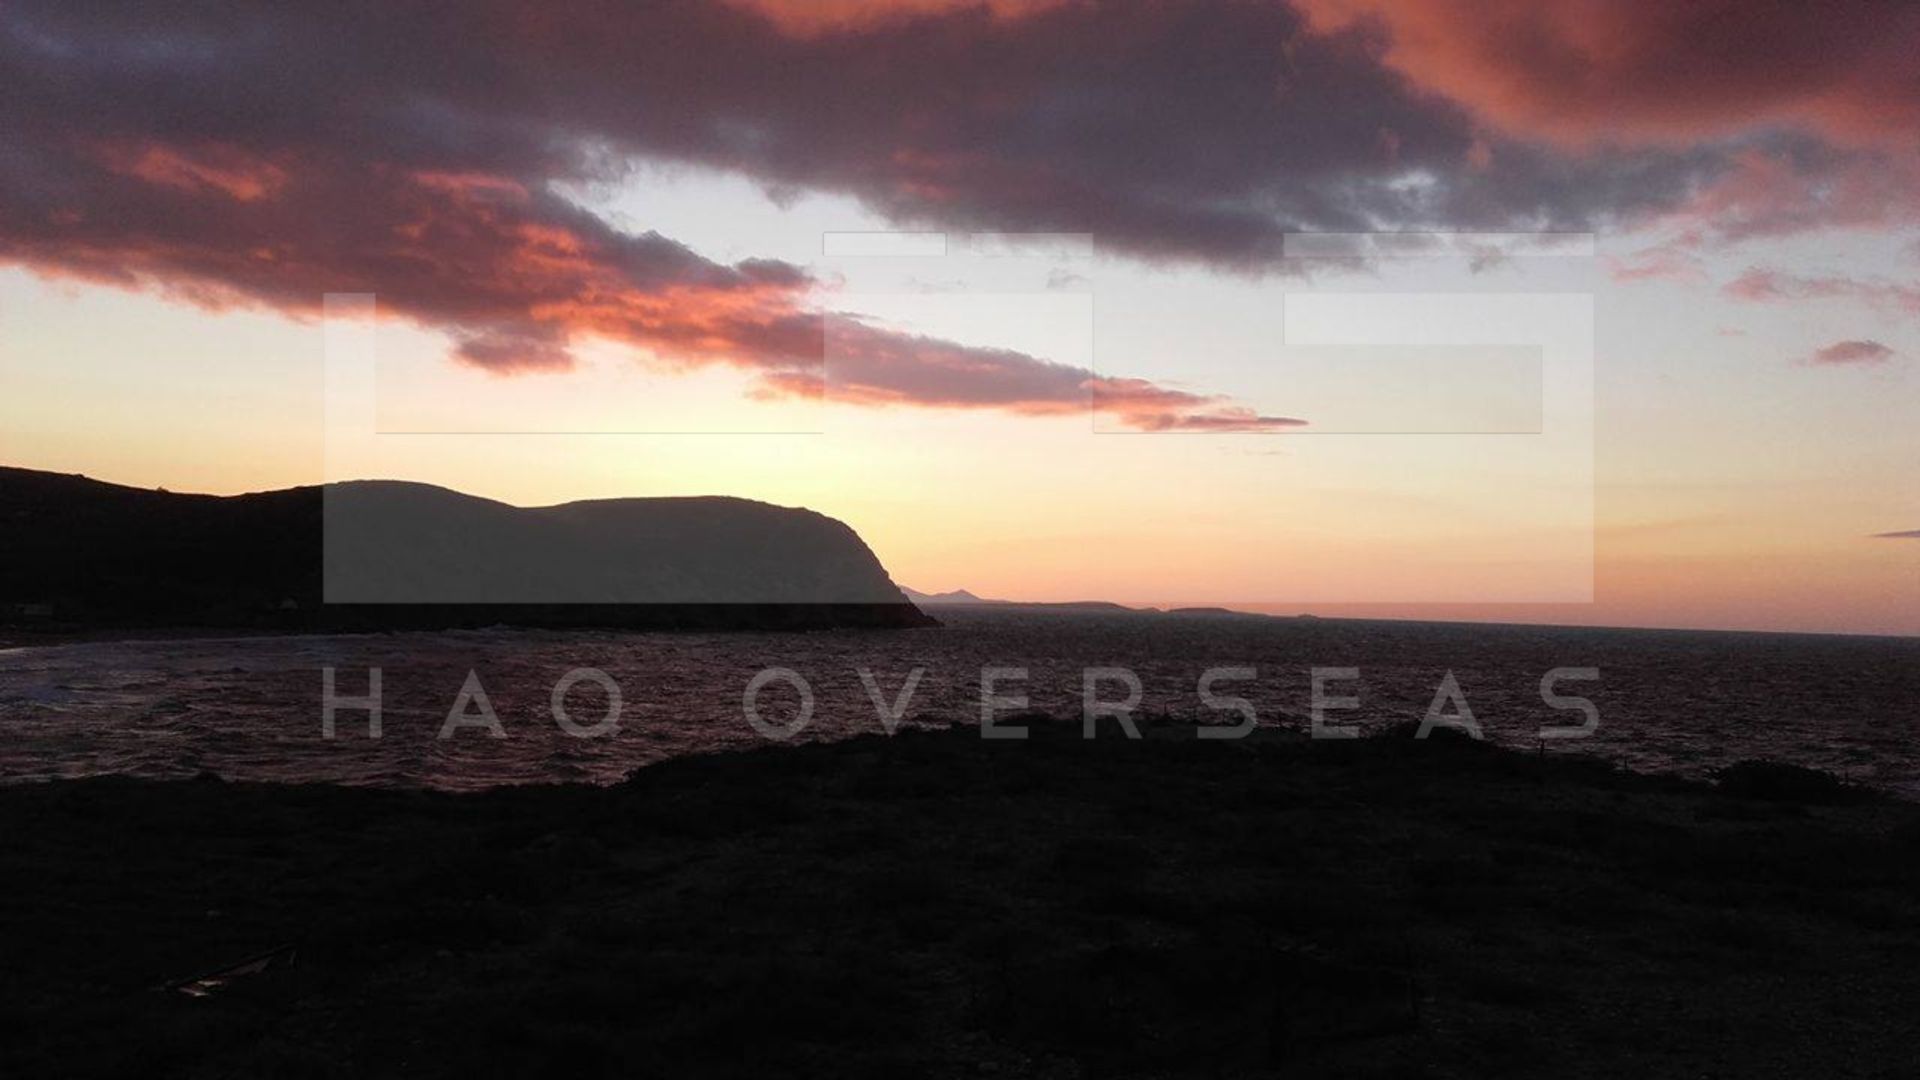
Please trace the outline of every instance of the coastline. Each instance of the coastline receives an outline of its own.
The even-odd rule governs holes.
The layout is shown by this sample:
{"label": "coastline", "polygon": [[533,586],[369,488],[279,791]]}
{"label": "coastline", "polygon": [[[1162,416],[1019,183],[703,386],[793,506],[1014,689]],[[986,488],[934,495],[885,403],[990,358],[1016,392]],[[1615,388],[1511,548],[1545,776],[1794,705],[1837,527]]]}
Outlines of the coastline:
{"label": "coastline", "polygon": [[[1184,727],[1150,728],[1144,741],[1080,740],[1079,725],[1033,721],[1030,741],[992,742],[958,729],[664,761],[611,788],[529,786],[471,794],[110,778],[0,787],[1,940],[10,942],[0,1061],[9,1072],[234,1071],[339,1075],[362,1071],[471,1076],[562,1060],[588,1071],[657,1068],[685,1075],[837,1071],[845,1075],[962,1075],[981,1062],[1013,1075],[1593,1075],[1803,1075],[1904,1066],[1920,1053],[1908,1010],[1920,986],[1920,808],[1884,799],[1832,806],[1737,797],[1708,785],[1617,771],[1587,758],[1519,754],[1448,737],[1316,743],[1274,732],[1239,743],[1199,742]],[[293,958],[200,999],[156,987],[285,946]]]}
{"label": "coastline", "polygon": [[596,604],[512,605],[328,605],[318,610],[250,621],[199,623],[166,621],[74,624],[0,624],[0,649],[76,644],[182,640],[207,640],[465,630],[501,627],[513,629],[642,632],[743,632],[860,629],[913,629],[940,626],[939,620],[903,600],[899,603],[847,604],[673,604],[639,605]]}

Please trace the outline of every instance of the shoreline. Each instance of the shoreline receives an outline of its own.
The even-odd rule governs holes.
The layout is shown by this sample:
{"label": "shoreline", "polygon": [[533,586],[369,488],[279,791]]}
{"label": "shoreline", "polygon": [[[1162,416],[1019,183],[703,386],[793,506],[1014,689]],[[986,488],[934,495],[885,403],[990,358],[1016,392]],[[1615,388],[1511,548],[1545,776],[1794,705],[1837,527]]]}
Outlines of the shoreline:
{"label": "shoreline", "polygon": [[1442,628],[1466,630],[1669,635],[1673,636],[1722,635],[1750,638],[1828,639],[1850,642],[1882,642],[1920,648],[1920,635],[1911,634],[1768,629],[1531,622],[1296,614],[1290,615],[1233,609],[1167,609],[1008,602],[992,604],[944,604],[916,607],[926,621],[898,623],[825,622],[815,625],[656,625],[501,623],[477,625],[420,625],[323,627],[244,624],[201,626],[165,624],[126,627],[64,627],[46,630],[33,624],[0,624],[0,650],[83,644],[131,644],[178,640],[246,640],[262,638],[368,636],[396,633],[436,633],[494,629],[602,633],[812,632],[838,630],[919,630],[943,628],[939,615],[1088,616],[1206,619],[1251,619],[1303,626],[1382,625],[1400,628]]}
{"label": "shoreline", "polygon": [[[936,618],[914,609],[910,615],[898,610],[911,605],[811,605],[785,605],[769,612],[766,605],[708,605],[701,611],[685,609],[648,614],[655,622],[584,621],[579,623],[530,621],[460,622],[398,621],[386,626],[363,614],[336,625],[322,623],[279,626],[247,623],[202,625],[170,624],[38,628],[30,625],[0,624],[0,651],[88,644],[137,644],[173,641],[202,641],[354,637],[418,633],[455,633],[495,630],[565,633],[807,633],[844,630],[881,631],[934,629],[941,625]],[[738,619],[727,608],[740,609]]]}
{"label": "shoreline", "polygon": [[[10,1072],[241,1071],[335,1075],[409,1067],[423,1075],[473,1075],[556,1058],[590,1071],[657,1068],[685,1075],[837,1071],[850,1075],[965,1075],[978,1063],[1015,1075],[1462,1075],[1804,1075],[1914,1060],[1920,1041],[1907,1013],[1920,979],[1920,809],[1890,799],[1831,805],[1744,798],[1692,781],[1623,772],[1588,758],[1519,754],[1453,737],[1318,743],[1280,736],[1209,744],[1150,728],[1140,743],[1079,740],[1078,725],[1032,719],[1032,740],[995,744],[966,731],[916,732],[662,761],[611,787],[540,785],[471,793],[102,778],[2,787],[0,940],[11,942],[0,1058]],[[281,949],[292,957],[198,998],[157,988]]]}

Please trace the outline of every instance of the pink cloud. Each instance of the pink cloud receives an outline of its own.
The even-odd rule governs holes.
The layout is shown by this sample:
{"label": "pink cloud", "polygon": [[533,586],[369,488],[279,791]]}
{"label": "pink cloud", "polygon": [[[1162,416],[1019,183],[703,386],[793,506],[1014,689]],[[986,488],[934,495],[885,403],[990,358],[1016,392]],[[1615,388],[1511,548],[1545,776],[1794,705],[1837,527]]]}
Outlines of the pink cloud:
{"label": "pink cloud", "polygon": [[1873,365],[1884,364],[1896,355],[1891,348],[1877,341],[1867,340],[1845,340],[1816,350],[1808,359],[1809,363],[1817,365]]}
{"label": "pink cloud", "polygon": [[1425,88],[1447,95],[1505,131],[1578,148],[1628,143],[1681,145],[1773,127],[1798,127],[1840,142],[1908,145],[1920,119],[1920,49],[1920,8],[1904,3],[1809,4],[1795,0],[1558,0],[1298,0],[1315,26],[1325,32],[1362,27],[1381,39],[1385,61]]}
{"label": "pink cloud", "polygon": [[1120,425],[1142,431],[1273,432],[1304,426],[1305,420],[1259,414],[1219,395],[1195,393],[1139,379],[1104,376],[1076,366],[1046,361],[1014,350],[972,347],[928,337],[881,330],[849,316],[832,316],[827,319],[825,364],[817,371],[773,371],[758,377],[755,394],[765,398],[812,397],[848,404],[876,407],[911,405],[969,409],[996,409],[1028,416],[1061,416],[1093,412],[1113,418]]}
{"label": "pink cloud", "polygon": [[[383,313],[446,332],[456,361],[505,377],[571,370],[574,344],[589,337],[628,345],[647,361],[668,369],[725,366],[751,371],[764,394],[823,393],[850,404],[994,409],[1021,416],[1061,415],[1095,409],[1139,430],[1277,430],[1302,421],[1257,415],[1226,400],[1128,380],[1123,395],[1102,395],[1106,382],[1092,372],[1007,350],[991,350],[874,329],[824,310],[818,281],[798,266],[766,259],[716,263],[657,233],[624,233],[538,184],[479,169],[407,169],[328,154],[280,152],[270,160],[224,145],[147,143],[106,152],[87,145],[64,162],[78,172],[53,213],[0,218],[0,262],[14,262],[42,274],[162,293],[207,308],[257,307],[310,318],[329,292],[373,292]],[[855,327],[836,334],[836,344],[859,346],[835,361],[844,381],[828,386],[822,379],[827,325]]]}
{"label": "pink cloud", "polygon": [[1624,283],[1648,281],[1682,281],[1693,282],[1706,280],[1706,273],[1701,259],[1681,245],[1669,243],[1645,248],[1625,258],[1607,256],[1602,259],[1613,280]]}
{"label": "pink cloud", "polygon": [[1649,217],[1645,223],[1674,229],[1683,245],[1695,247],[1796,234],[1822,228],[1883,229],[1908,227],[1920,222],[1920,155],[1908,151],[1819,152],[1800,155],[1749,149],[1732,154],[1727,167],[1669,210]]}
{"label": "pink cloud", "polygon": [[[1920,7],[1909,3],[1810,4],[1789,0],[1323,0],[1296,0],[1316,31],[1360,37],[1414,85],[1464,107],[1482,128],[1536,146],[1554,147],[1559,161],[1589,164],[1659,151],[1695,160],[1685,191],[1625,210],[1621,220],[1638,227],[1667,226],[1686,248],[1835,227],[1886,228],[1920,224],[1920,156],[1912,136],[1920,122]],[[1620,267],[1622,281],[1681,277],[1677,263]]]}
{"label": "pink cloud", "polygon": [[1754,267],[1722,286],[1722,292],[1730,297],[1751,302],[1773,302],[1840,299],[1861,301],[1878,308],[1920,314],[1920,286],[1910,286],[1878,280],[1855,279],[1837,275],[1798,275],[1772,269]]}

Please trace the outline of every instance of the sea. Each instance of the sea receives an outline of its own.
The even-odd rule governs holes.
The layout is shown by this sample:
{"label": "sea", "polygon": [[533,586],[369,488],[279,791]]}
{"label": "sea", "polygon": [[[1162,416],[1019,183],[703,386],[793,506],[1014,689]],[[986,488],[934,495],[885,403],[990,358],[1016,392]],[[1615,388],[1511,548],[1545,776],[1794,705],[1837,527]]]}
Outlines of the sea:
{"label": "sea", "polygon": [[[1592,754],[1635,770],[1703,777],[1741,759],[1799,763],[1907,798],[1920,798],[1920,639],[1787,634],[1403,622],[1234,615],[977,608],[939,610],[940,628],[789,633],[628,633],[497,629],[454,632],[101,642],[0,649],[0,783],[105,775],[474,790],[517,783],[612,783],[663,759],[915,728],[961,726],[1005,738],[1025,711],[1081,722],[1089,685],[1097,703],[1125,704],[1137,683],[1136,724],[1238,725],[1249,708],[1258,724],[1312,733],[1317,694],[1321,727],[1374,732],[1423,722],[1475,726],[1486,740],[1539,752]],[[1126,739],[1126,724],[1110,714],[1095,720],[1091,738]],[[376,668],[380,717],[376,738],[368,706]]]}

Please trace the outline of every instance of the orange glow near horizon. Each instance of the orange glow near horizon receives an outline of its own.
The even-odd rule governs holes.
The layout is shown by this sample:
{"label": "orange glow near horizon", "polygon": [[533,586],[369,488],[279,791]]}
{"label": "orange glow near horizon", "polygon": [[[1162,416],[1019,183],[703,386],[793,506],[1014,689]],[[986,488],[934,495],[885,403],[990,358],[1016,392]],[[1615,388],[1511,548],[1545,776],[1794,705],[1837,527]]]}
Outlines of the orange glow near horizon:
{"label": "orange glow near horizon", "polygon": [[[419,480],[523,505],[631,495],[727,494],[816,509],[852,524],[900,583],[933,592],[962,586],[982,596],[1044,601],[1092,599],[1360,616],[1920,634],[1920,608],[1913,604],[1920,542],[1868,539],[1885,521],[1853,491],[1814,483],[1716,497],[1688,514],[1665,486],[1621,483],[1605,470],[1638,466],[1605,446],[1630,434],[1604,430],[1593,604],[1474,604],[1475,581],[1492,587],[1524,572],[1527,537],[1511,537],[1508,551],[1409,493],[1400,502],[1382,476],[1339,476],[1333,445],[1310,438],[1092,435],[1086,416],[1011,419],[993,414],[824,406],[823,434],[388,437],[366,474]],[[36,285],[38,307],[64,313],[40,333],[11,341],[0,455],[9,464],[83,473],[114,482],[225,494],[316,482],[325,475],[315,329],[251,312],[219,317],[222,361],[201,380],[127,388],[117,368],[23,363],[56,347],[70,355],[112,356],[138,339],[147,365],[205,350],[206,316],[149,299]],[[1342,603],[1342,594],[1383,599],[1401,574],[1453,576],[1464,603]],[[694,407],[704,393],[667,379],[653,408]],[[395,352],[437,348],[430,334],[388,327]],[[701,409],[726,401],[744,417],[758,407],[716,388]]]}

